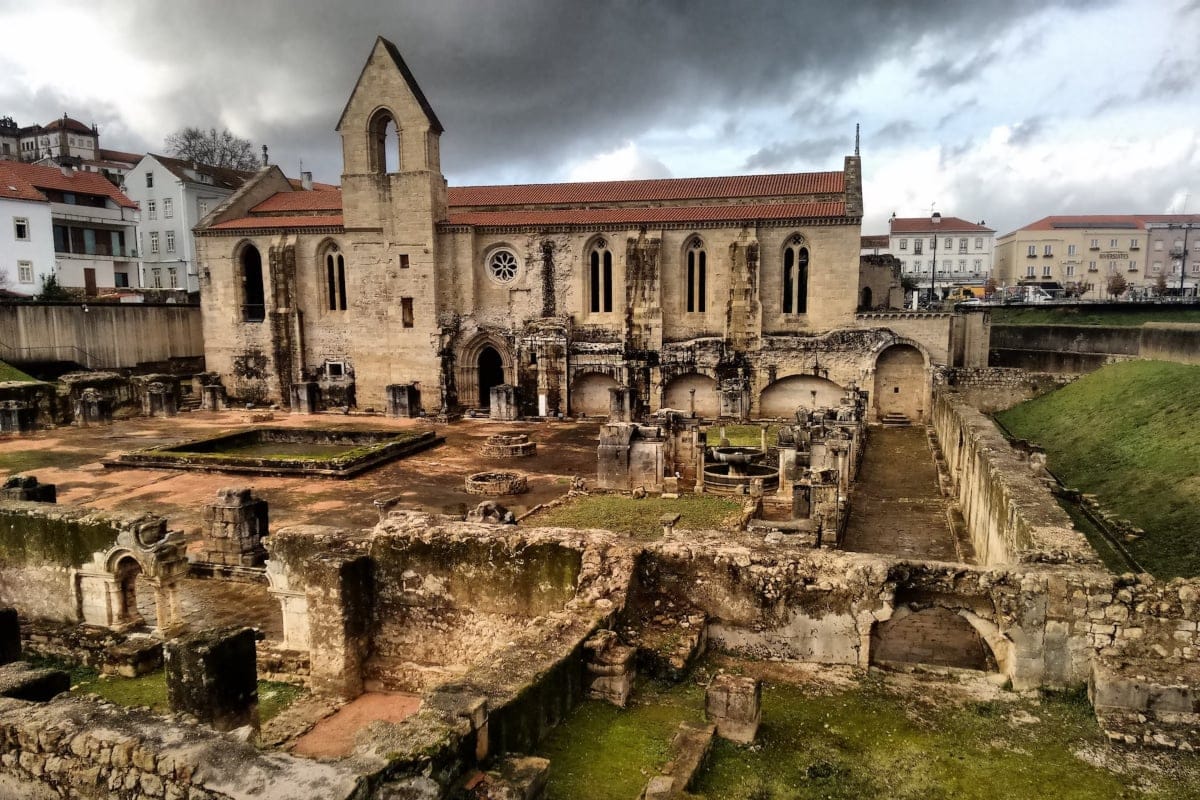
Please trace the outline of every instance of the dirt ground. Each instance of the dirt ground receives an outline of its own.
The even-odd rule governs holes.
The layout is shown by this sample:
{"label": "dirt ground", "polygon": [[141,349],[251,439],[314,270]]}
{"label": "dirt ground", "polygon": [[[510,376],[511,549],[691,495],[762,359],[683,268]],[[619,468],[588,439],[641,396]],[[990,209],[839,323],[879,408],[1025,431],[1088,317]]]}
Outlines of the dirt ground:
{"label": "dirt ground", "polygon": [[373,721],[400,722],[420,710],[421,700],[417,695],[398,693],[375,693],[369,692],[359,696],[316,724],[312,729],[298,739],[292,749],[293,754],[314,758],[339,758],[352,752],[356,733]]}
{"label": "dirt ground", "polygon": [[[167,516],[170,526],[194,537],[199,533],[201,508],[224,486],[249,486],[270,503],[271,528],[297,524],[322,524],[348,528],[370,527],[379,519],[371,501],[378,497],[400,497],[401,506],[442,513],[463,513],[483,499],[465,493],[464,478],[473,471],[504,469],[529,474],[529,493],[497,499],[517,515],[567,492],[571,476],[595,477],[598,424],[573,422],[507,423],[465,419],[448,425],[363,415],[277,413],[273,422],[251,424],[245,412],[191,412],[174,418],[133,418],[94,428],[59,428],[24,437],[0,439],[0,474],[35,474],[41,482],[57,484],[59,502],[101,509],[146,512]],[[311,477],[269,477],[208,472],[104,467],[99,460],[127,451],[260,427],[345,427],[434,430],[447,439],[442,445],[384,465],[350,479]],[[535,456],[518,459],[485,458],[480,452],[487,436],[503,433],[526,433],[539,445]]]}

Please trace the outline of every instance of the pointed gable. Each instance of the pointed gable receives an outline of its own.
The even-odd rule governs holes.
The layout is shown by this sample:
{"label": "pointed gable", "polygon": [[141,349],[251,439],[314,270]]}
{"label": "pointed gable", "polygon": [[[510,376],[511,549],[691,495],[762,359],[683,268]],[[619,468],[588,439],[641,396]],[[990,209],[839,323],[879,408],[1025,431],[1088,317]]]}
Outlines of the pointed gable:
{"label": "pointed gable", "polygon": [[444,130],[433,109],[395,45],[381,36],[378,36],[372,52],[360,72],[359,77],[334,130],[341,131],[348,113],[363,86],[364,80],[371,65],[381,58],[390,63],[399,72],[408,88],[427,118],[431,128],[436,134],[442,134]]}

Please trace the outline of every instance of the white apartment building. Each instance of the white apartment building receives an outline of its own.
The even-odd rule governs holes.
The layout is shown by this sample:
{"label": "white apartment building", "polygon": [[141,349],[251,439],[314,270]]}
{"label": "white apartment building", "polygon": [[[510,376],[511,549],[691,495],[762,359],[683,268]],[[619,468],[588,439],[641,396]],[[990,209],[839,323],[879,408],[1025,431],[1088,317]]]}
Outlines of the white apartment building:
{"label": "white apartment building", "polygon": [[944,217],[936,214],[931,217],[907,218],[893,217],[890,221],[888,252],[900,259],[903,275],[915,280],[922,296],[928,296],[932,285],[939,298],[945,298],[955,286],[982,286],[992,274],[995,232],[982,223],[972,223],[956,217]]}
{"label": "white apartment building", "polygon": [[54,270],[53,234],[49,202],[10,177],[0,163],[0,291],[9,293],[30,296],[40,291],[42,277]]}
{"label": "white apartment building", "polygon": [[141,286],[145,288],[184,289],[191,292],[200,291],[192,229],[199,221],[228,197],[255,173],[208,166],[160,155],[146,154],[125,177],[125,189],[129,197],[137,202],[142,211],[138,234],[142,266]]}

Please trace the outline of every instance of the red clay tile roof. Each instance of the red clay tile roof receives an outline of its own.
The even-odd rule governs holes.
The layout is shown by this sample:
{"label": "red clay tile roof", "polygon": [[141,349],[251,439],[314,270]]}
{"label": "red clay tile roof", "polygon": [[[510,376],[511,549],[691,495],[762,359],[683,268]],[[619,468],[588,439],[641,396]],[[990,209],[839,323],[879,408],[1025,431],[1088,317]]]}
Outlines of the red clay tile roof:
{"label": "red clay tile roof", "polygon": [[[1139,214],[1107,215],[1064,215],[1048,216],[1016,230],[1025,231],[1043,231],[1061,229],[1074,229],[1087,228],[1143,229],[1150,223],[1200,223],[1200,214]],[[1001,238],[1013,235],[1014,231]]]}
{"label": "red clay tile roof", "polygon": [[834,172],[731,176],[719,177],[542,184],[449,187],[449,203],[450,207],[570,204],[748,198],[840,193],[844,191],[844,173]]}
{"label": "red clay tile roof", "polygon": [[251,214],[266,214],[305,211],[342,211],[342,195],[340,189],[316,189],[316,183],[313,191],[302,190],[290,192],[278,192],[252,208]]}
{"label": "red clay tile roof", "polygon": [[[312,185],[314,191],[341,191],[339,185],[316,182],[314,181]],[[286,178],[295,191],[303,191],[302,180],[294,178]]]}
{"label": "red clay tile roof", "polygon": [[339,227],[343,225],[343,218],[341,214],[335,215],[306,215],[243,217],[224,221],[211,226],[207,230],[239,230],[265,228],[297,228],[320,227]]}
{"label": "red clay tile roof", "polygon": [[0,161],[0,198],[9,199],[47,202],[47,198],[23,177],[15,171],[8,168],[19,162]]}
{"label": "red clay tile roof", "polygon": [[873,248],[879,248],[886,249],[889,245],[889,236],[885,234],[881,235],[867,235],[861,236],[860,245],[862,249]]}
{"label": "red clay tile roof", "polygon": [[896,218],[891,221],[891,234],[950,232],[982,232],[995,233],[993,229],[955,217],[942,217],[939,223],[932,223],[929,217],[919,217],[917,218]]}
{"label": "red clay tile roof", "polygon": [[42,127],[42,131],[56,131],[63,128],[72,132],[86,134],[94,137],[96,134],[91,127],[77,120],[65,116],[62,118],[58,118]]}
{"label": "red clay tile roof", "polygon": [[111,161],[124,163],[133,165],[140,161],[143,156],[139,154],[103,148],[97,148],[98,155],[101,159]]}
{"label": "red clay tile roof", "polygon": [[83,171],[73,171],[68,175],[63,175],[61,168],[15,162],[3,162],[8,170],[37,189],[50,189],[59,191],[103,196],[111,199],[119,205],[128,208],[139,207],[100,173]]}
{"label": "red clay tile roof", "polygon": [[648,224],[682,222],[734,221],[766,219],[804,219],[845,216],[844,202],[822,202],[818,203],[748,204],[707,206],[685,206],[577,209],[550,209],[487,211],[465,211],[451,212],[447,224],[488,227],[620,224]]}
{"label": "red clay tile roof", "polygon": [[190,183],[199,183],[196,179],[189,175],[189,171],[199,174],[207,175],[217,187],[232,189],[237,189],[256,173],[250,171],[245,171],[222,167],[213,167],[202,164],[193,165],[193,161],[165,156],[151,153],[147,155],[155,159],[165,168],[177,177]]}

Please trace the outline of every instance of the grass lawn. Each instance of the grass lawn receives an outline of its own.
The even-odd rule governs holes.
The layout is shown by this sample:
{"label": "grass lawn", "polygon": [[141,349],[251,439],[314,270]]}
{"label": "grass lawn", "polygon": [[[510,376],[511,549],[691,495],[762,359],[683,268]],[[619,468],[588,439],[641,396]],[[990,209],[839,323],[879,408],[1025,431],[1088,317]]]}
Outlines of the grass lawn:
{"label": "grass lawn", "polygon": [[[732,446],[741,446],[760,447],[762,432],[761,425],[737,425],[731,424],[725,426],[726,436]],[[712,446],[719,446],[721,425],[713,425],[708,430],[707,445]],[[768,446],[776,444],[778,431],[781,426],[777,424],[769,424],[767,432],[767,442]]]}
{"label": "grass lawn", "polygon": [[[48,667],[67,670],[71,677],[71,689],[74,694],[96,694],[115,704],[128,707],[149,707],[154,713],[168,713],[170,709],[168,704],[165,671],[161,669],[135,678],[127,678],[116,676],[102,676],[93,668],[82,666],[71,666],[55,659],[28,657],[27,661],[38,667]],[[265,723],[305,693],[305,689],[291,684],[259,680],[258,686],[260,722]]]}
{"label": "grass lawn", "polygon": [[737,520],[741,507],[738,501],[706,495],[699,496],[685,494],[676,499],[649,497],[639,500],[623,495],[594,495],[572,499],[557,507],[539,512],[529,518],[524,524],[582,529],[600,528],[629,534],[638,538],[653,539],[661,535],[660,517],[665,513],[681,514],[677,528],[698,530],[723,529]]}
{"label": "grass lawn", "polygon": [[4,362],[0,361],[0,382],[14,381],[25,382],[35,382],[34,378],[24,373],[18,369]]}
{"label": "grass lawn", "polygon": [[1049,468],[1067,485],[1098,496],[1104,507],[1147,531],[1145,536],[1127,546],[1135,558],[1148,570],[1160,578],[1200,575],[1200,367],[1140,360],[1107,366],[1049,394],[995,415],[1014,435],[1037,443],[1046,448]]}
{"label": "grass lawn", "polygon": [[1001,307],[992,309],[991,318],[993,324],[1010,325],[1035,325],[1048,324],[1135,327],[1151,322],[1200,323],[1200,309],[1165,310],[1161,308],[1134,308],[1111,311],[1103,311],[1091,308],[1087,305],[1044,308],[1021,308]]}
{"label": "grass lawn", "polygon": [[[768,682],[763,691],[763,719],[756,744],[746,748],[718,739],[690,795],[717,800],[767,800],[897,798],[916,800],[1032,800],[1036,798],[1099,800],[1130,798],[1200,798],[1200,757],[1191,755],[1129,757],[1108,745],[1082,694],[1005,695],[1003,700],[948,700],[932,685],[900,692],[873,676],[850,688],[829,690]],[[701,718],[704,691],[690,682],[672,687],[651,683],[641,685],[624,711],[595,701],[585,702],[543,742],[537,754],[552,760],[546,800],[614,800],[635,797],[666,760],[668,744],[680,721]],[[1117,769],[1097,765],[1107,758]]]}

